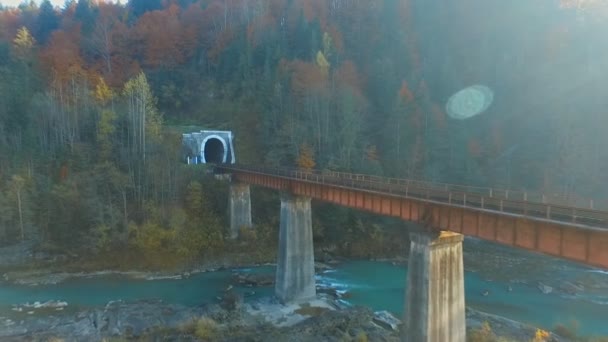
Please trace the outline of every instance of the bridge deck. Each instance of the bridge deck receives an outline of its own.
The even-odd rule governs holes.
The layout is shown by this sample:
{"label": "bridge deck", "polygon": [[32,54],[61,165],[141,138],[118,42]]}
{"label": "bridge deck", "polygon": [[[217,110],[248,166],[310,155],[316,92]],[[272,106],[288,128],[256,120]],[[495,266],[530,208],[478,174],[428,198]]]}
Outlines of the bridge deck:
{"label": "bridge deck", "polygon": [[345,206],[422,223],[434,228],[454,231],[488,240],[557,256],[608,269],[608,212],[599,210],[549,203],[544,196],[538,202],[530,200],[526,193],[515,193],[507,191],[397,179],[333,172],[313,172],[245,166],[222,166],[215,167],[220,171],[232,173],[235,178],[244,182],[290,192]]}

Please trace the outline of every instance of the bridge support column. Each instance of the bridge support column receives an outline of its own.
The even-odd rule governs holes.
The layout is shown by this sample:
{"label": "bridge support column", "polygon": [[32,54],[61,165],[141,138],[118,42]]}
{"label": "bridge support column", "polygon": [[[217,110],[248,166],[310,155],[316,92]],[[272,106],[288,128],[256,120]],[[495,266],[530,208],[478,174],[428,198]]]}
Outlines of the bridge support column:
{"label": "bridge support column", "polygon": [[252,227],[251,211],[250,188],[249,184],[235,182],[230,184],[229,206],[230,208],[230,235],[233,239],[237,238],[241,227]]}
{"label": "bridge support column", "polygon": [[276,276],[275,294],[282,303],[302,301],[316,297],[314,265],[314,256],[311,211],[311,198],[296,196],[282,192],[281,199],[279,246]]}
{"label": "bridge support column", "polygon": [[405,327],[404,340],[408,342],[464,342],[466,337],[464,281],[462,246],[463,236],[457,233],[447,232],[442,232],[439,236],[426,233],[412,233],[410,255],[408,266]]}

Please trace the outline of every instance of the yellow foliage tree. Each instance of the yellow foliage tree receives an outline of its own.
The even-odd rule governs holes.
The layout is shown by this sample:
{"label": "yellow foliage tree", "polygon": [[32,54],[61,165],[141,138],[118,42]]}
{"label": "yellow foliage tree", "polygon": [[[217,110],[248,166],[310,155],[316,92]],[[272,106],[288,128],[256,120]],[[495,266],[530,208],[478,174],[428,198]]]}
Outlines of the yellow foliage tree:
{"label": "yellow foliage tree", "polygon": [[30,54],[33,47],[35,43],[35,39],[30,33],[28,29],[23,25],[18,31],[13,41],[15,54],[16,54],[18,58],[23,59],[27,58]]}
{"label": "yellow foliage tree", "polygon": [[139,154],[145,163],[146,159],[146,148],[149,140],[157,141],[161,138],[162,117],[156,107],[156,99],[153,95],[145,74],[142,72],[137,76],[131,79],[125,84],[123,93],[128,105],[128,116],[131,122],[131,133],[136,144],[133,144],[133,152]]}
{"label": "yellow foliage tree", "polygon": [[146,255],[162,254],[164,252],[170,252],[172,247],[174,246],[174,241],[176,237],[176,232],[171,229],[166,229],[155,223],[147,222],[140,226],[132,225],[129,228],[131,239],[131,243]]}
{"label": "yellow foliage tree", "polygon": [[330,65],[322,51],[318,51],[316,57],[316,62],[318,66],[322,71],[324,76],[327,76],[329,71]]}
{"label": "yellow foliage tree", "polygon": [[377,149],[375,145],[370,145],[366,150],[366,156],[368,160],[373,161],[378,161],[379,159],[378,153]]}
{"label": "yellow foliage tree", "polygon": [[96,86],[96,88],[94,94],[95,99],[100,103],[100,104],[105,106],[113,97],[114,95],[112,91],[108,86],[105,81],[102,77],[99,77],[99,80]]}
{"label": "yellow foliage tree", "polygon": [[297,165],[300,169],[307,170],[312,170],[315,166],[316,164],[314,160],[314,154],[312,149],[309,145],[305,144],[302,144],[300,148],[300,152],[298,157],[297,160]]}

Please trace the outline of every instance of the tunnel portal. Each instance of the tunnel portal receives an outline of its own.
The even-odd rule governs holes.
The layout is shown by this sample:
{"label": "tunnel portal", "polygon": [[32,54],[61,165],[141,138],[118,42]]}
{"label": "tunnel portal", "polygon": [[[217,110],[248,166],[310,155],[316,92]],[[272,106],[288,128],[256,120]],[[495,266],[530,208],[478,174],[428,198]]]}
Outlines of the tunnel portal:
{"label": "tunnel portal", "polygon": [[235,164],[236,161],[234,153],[233,142],[233,133],[230,131],[218,131],[203,130],[196,132],[183,134],[182,139],[182,159],[187,164]]}
{"label": "tunnel portal", "polygon": [[211,137],[205,142],[203,147],[202,147],[204,159],[204,163],[209,163],[216,164],[225,163],[226,157],[226,150],[224,147],[225,142],[221,141],[220,139],[215,137]]}

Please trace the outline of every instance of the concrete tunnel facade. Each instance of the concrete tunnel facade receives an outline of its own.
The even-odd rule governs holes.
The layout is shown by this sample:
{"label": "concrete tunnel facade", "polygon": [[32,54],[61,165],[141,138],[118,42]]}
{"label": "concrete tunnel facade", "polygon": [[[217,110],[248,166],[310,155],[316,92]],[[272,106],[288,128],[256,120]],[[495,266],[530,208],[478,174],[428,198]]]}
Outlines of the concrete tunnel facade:
{"label": "concrete tunnel facade", "polygon": [[182,160],[187,164],[234,164],[236,161],[233,145],[234,134],[230,131],[218,131],[202,130],[198,132],[183,134],[182,141]]}

